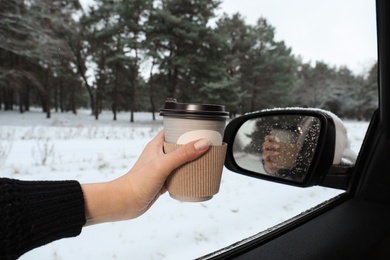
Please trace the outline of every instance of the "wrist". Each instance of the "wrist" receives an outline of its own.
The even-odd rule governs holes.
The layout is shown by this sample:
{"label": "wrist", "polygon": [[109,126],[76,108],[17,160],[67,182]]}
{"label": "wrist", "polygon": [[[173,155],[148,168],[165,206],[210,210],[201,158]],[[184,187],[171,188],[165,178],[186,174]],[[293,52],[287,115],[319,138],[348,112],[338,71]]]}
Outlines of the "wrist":
{"label": "wrist", "polygon": [[96,224],[102,223],[110,221],[115,221],[116,216],[116,205],[115,200],[116,192],[112,188],[113,183],[109,182],[105,182],[103,183],[83,184],[82,189],[84,194],[85,206],[86,226]]}

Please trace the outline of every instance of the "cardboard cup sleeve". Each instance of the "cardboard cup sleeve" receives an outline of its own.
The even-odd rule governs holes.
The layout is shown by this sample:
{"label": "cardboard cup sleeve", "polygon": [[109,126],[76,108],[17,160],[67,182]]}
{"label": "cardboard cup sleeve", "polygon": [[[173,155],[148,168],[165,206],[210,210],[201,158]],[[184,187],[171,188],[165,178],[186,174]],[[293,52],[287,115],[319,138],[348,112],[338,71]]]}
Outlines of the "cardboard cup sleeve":
{"label": "cardboard cup sleeve", "polygon": [[[211,146],[207,152],[197,159],[187,163],[174,170],[167,180],[166,183],[168,191],[171,197],[181,201],[197,202],[211,199],[214,195],[218,193],[220,185],[227,146],[224,142],[223,145]],[[164,142],[164,152],[169,153],[183,145],[168,143]]]}

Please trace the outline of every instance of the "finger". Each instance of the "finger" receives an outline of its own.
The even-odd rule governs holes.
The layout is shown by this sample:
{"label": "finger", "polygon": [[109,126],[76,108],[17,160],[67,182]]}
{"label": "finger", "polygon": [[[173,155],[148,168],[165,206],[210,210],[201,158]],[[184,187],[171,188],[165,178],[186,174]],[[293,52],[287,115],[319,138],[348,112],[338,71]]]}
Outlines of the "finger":
{"label": "finger", "polygon": [[280,145],[276,143],[269,142],[265,142],[264,144],[263,142],[263,149],[268,151],[269,150],[276,150],[280,148]]}
{"label": "finger", "polygon": [[156,139],[156,142],[162,143],[164,140],[164,131],[163,129],[161,130],[160,131],[154,139],[155,141]]}
{"label": "finger", "polygon": [[280,155],[280,152],[276,151],[267,151],[266,154],[267,157],[276,157]]}
{"label": "finger", "polygon": [[194,160],[199,157],[206,152],[209,148],[211,144],[210,140],[204,139],[199,139],[201,140],[194,141],[182,146],[175,150],[165,155],[161,161],[160,167],[162,167],[168,176],[173,170],[185,163]]}
{"label": "finger", "polygon": [[266,167],[268,171],[273,172],[277,171],[278,170],[277,165],[276,163],[270,162],[266,162],[265,164],[265,168]]}
{"label": "finger", "polygon": [[265,139],[264,137],[265,141],[271,142],[275,142],[276,138],[276,136],[271,135],[267,135],[266,137],[265,135]]}
{"label": "finger", "polygon": [[161,146],[163,144],[164,140],[164,130],[160,130],[160,132],[150,141],[149,142],[147,145],[148,146]]}
{"label": "finger", "polygon": [[272,163],[276,163],[276,162],[278,158],[275,156],[268,156],[267,159],[268,162]]}

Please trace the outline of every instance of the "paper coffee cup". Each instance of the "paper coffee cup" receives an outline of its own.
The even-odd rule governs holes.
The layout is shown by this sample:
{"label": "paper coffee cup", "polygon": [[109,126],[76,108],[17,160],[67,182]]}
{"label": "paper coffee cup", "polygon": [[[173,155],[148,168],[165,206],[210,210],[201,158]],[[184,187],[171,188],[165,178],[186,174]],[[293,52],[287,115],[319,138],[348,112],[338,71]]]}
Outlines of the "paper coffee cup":
{"label": "paper coffee cup", "polygon": [[294,143],[278,142],[279,147],[278,149],[279,155],[277,156],[276,157],[274,161],[279,169],[290,169],[296,166],[298,154],[300,150],[300,146],[298,144]]}
{"label": "paper coffee cup", "polygon": [[[167,180],[166,185],[169,193],[171,197],[180,201],[191,202],[200,202],[210,200],[213,196],[219,192],[227,146],[227,144],[222,144],[224,145],[211,146],[207,152],[202,156],[195,160],[187,163],[174,170]],[[183,145],[164,143],[164,152],[167,153],[171,152]]]}
{"label": "paper coffee cup", "polygon": [[211,199],[219,190],[226,150],[227,145],[222,143],[223,135],[228,114],[225,110],[224,106],[209,104],[195,104],[179,103],[174,99],[167,99],[164,108],[159,112],[163,117],[164,131],[165,137],[164,152],[168,153],[189,142],[203,138],[209,139],[212,145],[206,153],[196,160],[185,164],[174,171],[167,180],[166,184],[170,196],[181,201],[203,201]]}

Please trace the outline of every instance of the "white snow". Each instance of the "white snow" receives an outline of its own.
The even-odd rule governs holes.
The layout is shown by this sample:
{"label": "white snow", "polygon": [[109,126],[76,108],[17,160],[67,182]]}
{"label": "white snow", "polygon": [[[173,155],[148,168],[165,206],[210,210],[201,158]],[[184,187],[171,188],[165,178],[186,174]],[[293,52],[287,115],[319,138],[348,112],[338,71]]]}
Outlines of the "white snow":
{"label": "white snow", "polygon": [[[63,239],[33,250],[22,256],[22,260],[54,259],[58,260],[75,259],[193,259],[207,254],[265,230],[341,193],[343,191],[321,187],[301,188],[288,186],[251,178],[224,169],[220,192],[209,201],[198,203],[185,203],[174,200],[166,193],[147,213],[135,220],[102,224],[85,228],[79,237]],[[79,111],[77,115],[69,113],[52,113],[51,119],[46,119],[44,114],[38,111],[33,111],[20,114],[16,111],[0,111],[0,176],[27,180],[40,179],[51,180],[74,179],[84,182],[96,182],[110,180],[125,173],[129,170],[148,141],[155,136],[162,127],[162,119],[156,112],[156,121],[152,121],[152,115],[148,113],[135,113],[135,123],[129,123],[130,113],[120,113],[117,121],[113,121],[111,112],[104,112],[97,121],[90,115],[90,111]],[[346,121],[353,150],[358,152],[368,124],[364,122]]]}

